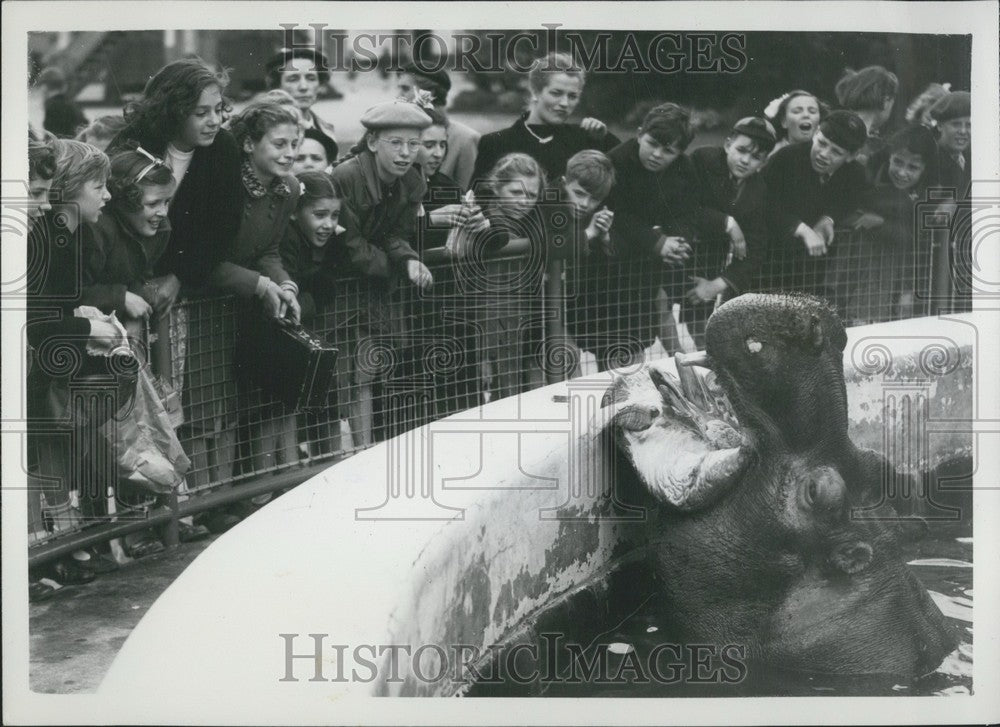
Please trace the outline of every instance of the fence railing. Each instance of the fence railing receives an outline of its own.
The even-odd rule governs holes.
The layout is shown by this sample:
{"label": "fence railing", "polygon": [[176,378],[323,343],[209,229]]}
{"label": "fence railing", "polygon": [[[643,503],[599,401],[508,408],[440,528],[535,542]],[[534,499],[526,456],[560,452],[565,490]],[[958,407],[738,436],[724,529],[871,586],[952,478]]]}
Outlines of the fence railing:
{"label": "fence railing", "polygon": [[[36,565],[76,549],[157,524],[167,525],[167,542],[176,542],[176,521],[185,515],[300,483],[338,459],[433,420],[578,374],[701,347],[704,323],[717,301],[691,305],[685,295],[691,285],[685,273],[650,260],[547,259],[542,254],[451,262],[432,249],[424,254],[435,278],[431,290],[421,292],[403,280],[391,287],[360,278],[343,278],[305,327],[340,350],[336,374],[325,409],[308,413],[293,412],[234,375],[234,355],[241,322],[256,313],[248,303],[231,298],[186,299],[174,307],[166,320],[155,322],[149,358],[152,370],[180,392],[183,420],[176,431],[191,464],[179,491],[157,496],[128,485],[122,472],[84,494],[76,482],[45,480],[45,447],[29,447],[28,469],[40,483],[29,507],[29,563]],[[949,307],[948,245],[931,233],[919,236],[912,249],[902,249],[885,235],[841,230],[827,258],[765,259],[759,267],[754,290],[799,289],[828,297],[849,325],[928,315]],[[102,443],[63,431],[63,446],[105,472],[115,472],[99,454]],[[70,505],[88,517],[54,528],[45,494],[68,491]]]}

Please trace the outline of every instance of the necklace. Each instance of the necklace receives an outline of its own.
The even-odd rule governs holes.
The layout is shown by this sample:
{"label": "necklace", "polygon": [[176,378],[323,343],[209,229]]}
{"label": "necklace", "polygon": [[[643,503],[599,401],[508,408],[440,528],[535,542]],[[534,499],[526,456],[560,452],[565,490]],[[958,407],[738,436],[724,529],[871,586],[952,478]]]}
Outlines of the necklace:
{"label": "necklace", "polygon": [[554,138],[554,134],[550,135],[547,137],[543,137],[533,131],[525,120],[524,126],[528,133],[532,135],[540,144],[546,144],[550,142]]}

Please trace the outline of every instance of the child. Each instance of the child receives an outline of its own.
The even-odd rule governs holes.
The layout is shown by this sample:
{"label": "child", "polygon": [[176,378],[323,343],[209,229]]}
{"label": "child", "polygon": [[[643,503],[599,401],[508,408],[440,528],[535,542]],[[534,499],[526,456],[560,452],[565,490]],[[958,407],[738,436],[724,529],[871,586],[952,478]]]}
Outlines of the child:
{"label": "child", "polygon": [[702,147],[691,153],[691,160],[698,176],[702,205],[723,212],[736,219],[746,239],[747,253],[744,259],[735,258],[726,266],[726,244],[707,245],[706,253],[695,267],[694,286],[688,290],[685,308],[694,315],[685,319],[699,348],[703,347],[704,326],[718,296],[732,297],[752,289],[754,270],[764,255],[767,242],[766,207],[767,189],[760,172],[777,140],[776,130],[765,118],[747,117],[736,122],[722,147]]}
{"label": "child", "polygon": [[78,133],[76,139],[89,144],[103,151],[106,150],[111,141],[125,128],[126,122],[122,115],[106,115],[96,119]]}
{"label": "child", "polygon": [[872,224],[864,242],[871,263],[854,269],[851,294],[847,299],[845,316],[848,321],[869,322],[874,319],[912,317],[915,291],[927,294],[930,281],[930,246],[918,235],[919,229],[915,224],[916,204],[924,198],[926,189],[937,182],[937,147],[933,132],[918,123],[904,128],[888,139],[886,150],[888,159],[870,173],[873,183],[861,203],[878,224]]}
{"label": "child", "polygon": [[[367,110],[360,120],[367,133],[356,149],[356,154],[337,165],[330,176],[342,194],[341,221],[345,228],[338,250],[342,270],[366,276],[368,280],[358,319],[358,350],[369,347],[374,342],[401,347],[405,332],[402,312],[390,303],[389,295],[402,276],[424,291],[433,283],[433,277],[414,249],[419,211],[427,186],[414,164],[422,146],[421,133],[432,121],[417,105],[402,101],[382,102]],[[373,410],[372,386],[376,376],[359,358],[353,365],[355,381],[359,388],[352,419],[360,424],[353,432],[355,445],[366,446],[372,442]]]}
{"label": "child", "polygon": [[336,159],[337,147],[328,137],[320,133],[313,127],[304,131],[299,145],[295,162],[292,169],[293,173],[297,176],[307,172],[327,172]]}
{"label": "child", "polygon": [[[242,153],[241,175],[243,219],[232,249],[212,274],[211,281],[215,287],[243,299],[236,322],[237,349],[235,353],[240,413],[249,417],[248,431],[253,472],[273,470],[278,455],[286,466],[297,460],[293,433],[294,419],[284,416],[280,404],[262,401],[258,388],[242,376],[260,361],[250,360],[252,347],[242,347],[252,339],[268,334],[261,318],[286,320],[296,325],[300,319],[300,307],[297,299],[298,287],[282,265],[279,248],[300,194],[299,182],[291,174],[299,138],[298,120],[292,111],[275,103],[250,104],[231,121],[230,129]],[[224,529],[226,523],[219,521],[214,529]],[[265,499],[261,496],[254,504],[261,504]]]}
{"label": "child", "polygon": [[[703,206],[698,191],[698,179],[691,161],[683,154],[693,137],[689,111],[675,104],[666,102],[654,108],[647,114],[638,130],[638,137],[616,147],[608,155],[615,167],[617,183],[612,192],[608,206],[615,211],[615,224],[610,238],[619,255],[630,261],[623,288],[629,291],[630,303],[643,310],[665,297],[666,310],[662,314],[661,341],[668,351],[674,348],[672,304],[681,302],[688,287],[684,268],[697,246],[696,239],[709,240],[727,236],[739,257],[745,256],[745,241],[738,223],[726,213]],[[655,325],[650,329],[648,316],[644,313],[629,320],[617,321],[618,325],[634,326],[633,347],[647,348],[656,336]],[[662,285],[666,294],[658,292]]]}
{"label": "child", "polygon": [[814,293],[821,296],[826,294],[823,278],[826,266],[823,258],[833,241],[835,224],[855,211],[866,188],[864,168],[853,159],[867,139],[867,130],[863,121],[854,112],[839,110],[831,113],[820,125],[810,145],[800,144],[787,147],[772,156],[763,172],[768,192],[768,213],[773,245],[763,271],[766,279],[761,282],[767,289],[794,290]]}
{"label": "child", "polygon": [[[334,330],[334,334],[347,328],[349,318],[341,306],[330,306],[338,289],[336,264],[332,254],[333,240],[345,230],[339,224],[341,198],[328,175],[314,171],[297,175],[302,192],[280,245],[282,264],[299,288],[302,322],[312,328],[316,318],[325,312],[335,316],[333,323],[327,322],[321,327]],[[315,441],[321,454],[347,450],[350,446],[343,442],[336,446],[340,431],[331,431],[330,423],[338,419],[329,411],[305,416],[306,441]],[[348,399],[355,390],[350,385],[349,372],[341,366],[342,374],[337,390],[345,400],[340,402],[341,409],[348,412],[352,407]],[[355,352],[348,350],[350,340],[338,341],[339,360],[349,364]]]}
{"label": "child", "polygon": [[950,93],[950,84],[930,83],[910,104],[907,108],[904,117],[906,122],[910,124],[918,123],[930,128],[934,128],[935,123],[929,111],[940,98]]}
{"label": "child", "polygon": [[835,92],[841,108],[855,112],[865,123],[868,133],[868,138],[865,144],[856,154],[856,160],[863,165],[867,164],[869,158],[880,153],[885,146],[880,134],[892,112],[898,88],[897,76],[881,66],[870,66],[857,71],[847,70],[836,86]]}
{"label": "child", "polygon": [[[108,209],[90,229],[91,234],[85,238],[84,256],[85,276],[84,302],[108,312],[116,311],[124,324],[166,315],[175,301],[179,283],[173,273],[158,277],[153,272],[156,262],[167,246],[170,234],[168,207],[176,187],[172,174],[164,162],[140,147],[133,151],[121,151],[112,158],[109,185],[112,196]],[[162,551],[163,546],[154,533],[148,530],[130,534],[125,538],[126,548],[132,557],[140,557]],[[179,535],[183,543],[208,536],[207,529],[181,521]],[[143,493],[126,494],[134,505],[147,505],[150,499]]]}
{"label": "child", "polygon": [[443,113],[432,107],[422,108],[433,122],[422,134],[422,148],[418,156],[417,163],[424,177],[427,187],[423,202],[424,217],[421,221],[418,251],[422,253],[426,249],[443,247],[448,236],[449,228],[460,222],[462,215],[470,212],[468,205],[464,205],[459,184],[449,176],[441,172],[442,163],[448,152],[449,121]]}
{"label": "child", "polygon": [[593,118],[584,118],[579,125],[568,122],[582,96],[586,75],[568,54],[551,53],[544,58],[536,60],[528,74],[528,84],[532,96],[529,108],[511,127],[480,137],[472,184],[485,177],[501,157],[513,153],[527,154],[537,160],[548,177],[555,178],[561,175],[569,158],[578,151],[591,148],[606,152],[618,144],[620,140],[608,131],[605,123]]}
{"label": "child", "polygon": [[810,141],[822,118],[823,108],[817,97],[808,91],[797,89],[786,93],[770,102],[764,111],[764,115],[775,127],[779,140],[772,151],[772,155],[787,146]]}
{"label": "child", "polygon": [[[70,413],[65,403],[80,404],[71,398],[70,380],[96,360],[87,350],[109,351],[124,342],[116,327],[105,321],[73,316],[73,310],[81,304],[81,265],[83,240],[87,234],[86,223],[96,223],[110,195],[106,186],[109,169],[108,159],[100,150],[74,140],[57,140],[29,146],[29,188],[33,197],[28,210],[30,225],[28,240],[29,260],[45,262],[30,267],[27,282],[26,336],[32,352],[27,389],[29,468],[33,483],[45,482],[40,510],[41,521],[32,523],[32,531],[67,531],[79,526],[83,513],[95,514],[106,490],[105,472],[99,465],[108,461],[106,452],[93,452],[85,445],[97,441],[93,429],[112,413],[89,409]],[[78,550],[54,563],[50,575],[63,584],[86,583],[96,576],[96,561],[86,550]],[[30,587],[33,600],[51,596],[53,588],[42,583]],[[59,361],[59,350],[71,347],[76,365],[68,367]],[[42,421],[56,422],[64,431],[55,434],[37,426]],[[40,199],[50,187],[52,203]],[[73,429],[73,436],[67,436],[66,429]]]}

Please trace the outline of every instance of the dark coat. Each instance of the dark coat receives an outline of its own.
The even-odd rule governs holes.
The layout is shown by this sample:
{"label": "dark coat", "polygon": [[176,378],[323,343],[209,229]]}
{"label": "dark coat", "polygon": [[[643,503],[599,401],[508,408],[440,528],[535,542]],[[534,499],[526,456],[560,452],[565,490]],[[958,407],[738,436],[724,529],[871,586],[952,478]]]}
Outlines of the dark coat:
{"label": "dark coat", "polygon": [[[720,147],[702,147],[691,153],[691,160],[698,177],[702,203],[705,207],[717,210],[733,217],[739,225],[747,242],[748,253],[744,260],[735,259],[720,273],[730,286],[732,297],[752,289],[755,272],[767,250],[767,233],[766,214],[767,186],[760,174],[753,174],[738,184],[730,175],[725,150]],[[729,247],[729,236],[725,236],[717,241],[718,251],[724,259]],[[710,267],[704,277],[713,277],[719,273],[712,273]]]}
{"label": "dark coat", "polygon": [[417,218],[427,186],[418,168],[410,168],[405,175],[387,187],[381,183],[377,175],[374,154],[365,150],[334,168],[331,175],[343,195],[340,221],[345,230],[338,240],[338,248],[349,268],[359,274],[389,280],[401,272],[406,260],[419,258],[412,246],[416,238]]}
{"label": "dark coat", "polygon": [[291,279],[282,265],[279,247],[289,223],[290,217],[295,211],[301,188],[297,178],[289,175],[281,180],[290,189],[290,194],[283,196],[276,194],[273,187],[262,197],[253,197],[242,182],[240,199],[242,208],[242,219],[239,231],[225,259],[216,269],[212,276],[212,284],[221,289],[248,299],[254,295],[260,274],[265,275],[278,285]]}
{"label": "dark coat", "polygon": [[[219,131],[211,147],[196,147],[190,165],[171,202],[169,216],[172,232],[168,246],[156,267],[156,275],[176,274],[187,289],[206,288],[210,276],[216,267],[232,250],[240,224],[242,212],[241,153],[230,131],[224,129]],[[137,139],[152,154],[163,155],[166,144],[154,146],[151,139]],[[108,146],[111,154],[129,138],[126,130]]]}
{"label": "dark coat", "polygon": [[125,293],[130,292],[141,296],[149,302],[143,284],[155,277],[154,270],[157,261],[169,244],[170,233],[169,220],[165,221],[152,238],[139,238],[115,211],[106,211],[94,225],[87,225],[89,234],[84,238],[85,287],[83,293],[83,304],[96,306],[106,313],[117,311],[119,318],[124,315]]}
{"label": "dark coat", "polygon": [[87,118],[76,104],[67,98],[65,94],[60,93],[47,98],[44,104],[44,120],[43,125],[44,129],[61,138],[72,138],[79,132],[80,128],[88,124]]}
{"label": "dark coat", "polygon": [[552,134],[552,139],[543,145],[526,127],[527,112],[509,127],[483,136],[479,139],[477,157],[471,185],[474,190],[477,179],[481,181],[501,157],[513,153],[524,153],[530,155],[540,164],[548,178],[554,180],[564,174],[567,161],[580,150],[591,149],[607,152],[619,144],[620,140],[608,131],[603,139],[597,140],[578,126],[569,124],[547,127],[544,134]]}
{"label": "dark coat", "polygon": [[296,221],[292,220],[288,225],[280,245],[280,253],[282,264],[290,277],[299,287],[298,299],[301,307],[303,321],[311,318],[333,298],[337,285],[336,281],[337,275],[336,263],[332,252],[337,244],[337,237],[332,237],[323,248],[317,248],[310,243]]}

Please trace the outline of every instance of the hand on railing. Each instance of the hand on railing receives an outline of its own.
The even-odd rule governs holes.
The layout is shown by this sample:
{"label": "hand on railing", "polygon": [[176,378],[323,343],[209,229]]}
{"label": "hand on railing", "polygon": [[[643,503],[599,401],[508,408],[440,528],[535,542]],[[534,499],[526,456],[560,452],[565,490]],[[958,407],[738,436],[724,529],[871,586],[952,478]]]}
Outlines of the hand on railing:
{"label": "hand on railing", "polygon": [[606,251],[610,246],[610,230],[613,223],[614,213],[605,207],[594,213],[585,231],[585,234],[588,241],[599,240]]}
{"label": "hand on railing", "polygon": [[658,245],[658,253],[664,262],[674,267],[682,265],[689,258],[692,248],[684,237],[661,235]]}
{"label": "hand on railing", "polygon": [[865,229],[863,230],[873,229],[882,226],[885,222],[884,218],[877,214],[869,212],[863,212],[857,217],[852,226],[855,230]]}
{"label": "hand on railing", "polygon": [[124,302],[125,314],[129,317],[135,319],[147,318],[153,311],[152,306],[140,296],[134,293],[126,292]]}
{"label": "hand on railing", "polygon": [[696,284],[686,292],[686,297],[689,303],[694,304],[709,302],[713,301],[722,293],[726,290],[727,284],[722,277],[711,280],[698,276],[689,276],[689,280]]}
{"label": "hand on railing", "polygon": [[428,289],[433,283],[433,277],[429,269],[420,261],[416,259],[410,259],[406,261],[406,269],[409,280],[421,290]]}
{"label": "hand on railing", "polygon": [[747,253],[747,245],[746,240],[741,228],[736,220],[732,216],[726,218],[726,231],[730,238],[730,252],[736,259],[745,260]]}
{"label": "hand on railing", "polygon": [[159,317],[163,317],[167,315],[175,302],[179,293],[181,285],[176,275],[170,274],[146,282],[145,299],[152,305],[154,313]]}
{"label": "hand on railing", "polygon": [[803,241],[810,256],[822,256],[826,254],[827,250],[826,242],[823,236],[818,232],[804,223],[800,223],[794,234]]}

